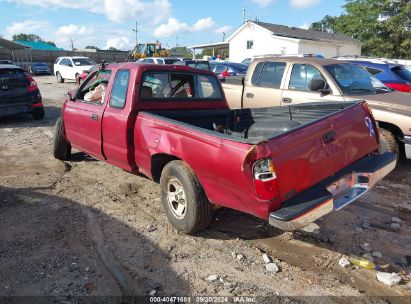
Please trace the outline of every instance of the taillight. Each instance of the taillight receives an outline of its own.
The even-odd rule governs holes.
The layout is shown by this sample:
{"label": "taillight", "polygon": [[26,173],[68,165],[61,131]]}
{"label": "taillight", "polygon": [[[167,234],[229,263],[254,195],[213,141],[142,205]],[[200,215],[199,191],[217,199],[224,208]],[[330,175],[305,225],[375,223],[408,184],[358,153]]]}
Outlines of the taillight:
{"label": "taillight", "polygon": [[29,81],[29,85],[27,89],[27,92],[32,92],[38,90],[38,87],[36,82],[32,77],[30,74],[26,74],[27,80]]}
{"label": "taillight", "polygon": [[272,159],[267,158],[255,162],[253,166],[253,174],[255,186],[256,193],[258,197],[262,200],[272,200],[278,198],[279,193],[276,174],[274,164]]}
{"label": "taillight", "polygon": [[411,91],[411,86],[407,84],[389,83],[385,83],[385,85],[397,91],[405,92],[410,93]]}
{"label": "taillight", "polygon": [[227,70],[221,73],[221,77],[226,77],[231,76],[230,72],[228,72]]}

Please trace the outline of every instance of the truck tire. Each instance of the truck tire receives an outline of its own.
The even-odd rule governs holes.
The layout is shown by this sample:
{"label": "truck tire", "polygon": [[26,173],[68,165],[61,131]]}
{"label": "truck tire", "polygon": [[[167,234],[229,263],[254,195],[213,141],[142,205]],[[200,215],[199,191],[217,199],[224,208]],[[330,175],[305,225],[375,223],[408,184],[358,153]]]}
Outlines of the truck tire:
{"label": "truck tire", "polygon": [[45,114],[45,112],[43,108],[39,109],[37,109],[32,111],[32,117],[36,120],[40,120],[44,118]]}
{"label": "truck tire", "polygon": [[58,118],[55,125],[54,136],[54,145],[53,154],[55,158],[61,160],[65,161],[70,159],[71,153],[71,145],[66,139],[64,135],[63,122],[62,118]]}
{"label": "truck tire", "polygon": [[378,151],[382,154],[388,152],[396,153],[398,159],[399,153],[399,147],[394,135],[389,131],[385,129],[381,128],[379,129],[380,137],[380,151]]}
{"label": "truck tire", "polygon": [[62,78],[62,74],[61,76],[60,72],[56,72],[56,76],[58,84],[59,83],[64,83],[64,78]]}
{"label": "truck tire", "polygon": [[161,200],[167,216],[172,225],[178,230],[186,234],[191,234],[207,228],[211,222],[213,215],[213,208],[211,204],[208,200],[200,183],[197,177],[189,166],[182,161],[176,160],[168,163],[163,169],[160,180],[161,196]]}

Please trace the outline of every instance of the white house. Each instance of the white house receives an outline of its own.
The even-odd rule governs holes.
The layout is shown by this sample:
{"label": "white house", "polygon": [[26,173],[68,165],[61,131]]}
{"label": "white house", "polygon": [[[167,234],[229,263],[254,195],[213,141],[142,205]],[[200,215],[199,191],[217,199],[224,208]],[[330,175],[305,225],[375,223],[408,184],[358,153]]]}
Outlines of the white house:
{"label": "white house", "polygon": [[230,54],[230,61],[239,62],[245,59],[260,55],[273,54],[291,55],[300,54],[320,54],[325,57],[343,56],[346,55],[360,56],[362,44],[358,41],[345,35],[314,31],[257,21],[246,21],[243,25],[234,32],[228,39]]}

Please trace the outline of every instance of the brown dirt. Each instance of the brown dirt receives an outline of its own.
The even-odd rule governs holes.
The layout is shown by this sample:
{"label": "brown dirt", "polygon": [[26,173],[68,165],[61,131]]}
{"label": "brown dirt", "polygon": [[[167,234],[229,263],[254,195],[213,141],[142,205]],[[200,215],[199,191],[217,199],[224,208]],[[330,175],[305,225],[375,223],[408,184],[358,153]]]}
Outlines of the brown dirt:
{"label": "brown dirt", "polygon": [[[303,232],[285,233],[269,226],[262,220],[229,209],[219,209],[210,228],[194,237],[180,234],[169,225],[160,204],[158,185],[142,177],[131,175],[117,168],[95,160],[75,150],[72,161],[66,163],[55,160],[51,155],[53,127],[67,90],[75,87],[74,83],[57,84],[53,77],[37,77],[46,107],[46,118],[42,121],[34,121],[29,114],[0,120],[0,296],[17,295],[50,295],[55,296],[147,294],[155,288],[158,295],[186,295],[326,296],[330,302],[352,302],[352,296],[365,302],[379,301],[365,296],[379,296],[401,303],[411,296],[410,273],[410,261],[402,265],[397,264],[411,254],[411,162],[403,161],[394,172],[361,200],[318,221],[320,234]],[[374,271],[353,268],[343,269],[337,263],[342,255],[360,255],[364,253],[359,246],[365,242],[370,243],[374,250],[382,253],[383,257],[378,264],[391,264],[391,270],[401,273],[404,279],[401,285],[390,288],[378,282]],[[278,274],[267,273],[261,258],[262,251],[269,253],[282,269]],[[403,220],[401,230],[390,229],[390,218],[396,216]],[[204,278],[216,273],[224,282],[210,283]],[[372,225],[361,232],[355,230],[367,221]],[[232,252],[245,255],[241,261],[232,256]],[[154,226],[157,230],[149,232],[148,225]]]}

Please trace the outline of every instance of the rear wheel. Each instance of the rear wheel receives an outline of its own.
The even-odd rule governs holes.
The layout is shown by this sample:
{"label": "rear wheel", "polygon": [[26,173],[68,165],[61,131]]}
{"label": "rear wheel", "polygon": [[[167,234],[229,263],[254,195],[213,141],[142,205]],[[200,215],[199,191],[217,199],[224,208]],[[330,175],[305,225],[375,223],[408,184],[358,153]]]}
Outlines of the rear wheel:
{"label": "rear wheel", "polygon": [[57,82],[60,83],[64,83],[64,78],[61,77],[63,76],[59,73],[61,72],[57,72],[56,74]]}
{"label": "rear wheel", "polygon": [[389,131],[385,129],[380,128],[379,130],[380,136],[380,153],[382,154],[388,152],[396,153],[398,159],[399,153],[399,147],[394,135]]}
{"label": "rear wheel", "polygon": [[206,196],[202,187],[193,171],[187,164],[182,161],[172,161],[165,166],[162,172],[160,181],[161,193],[161,200],[168,218],[171,223],[177,230],[187,234],[191,234],[207,228],[211,222],[213,214],[213,208]]}
{"label": "rear wheel", "polygon": [[39,109],[33,110],[32,115],[35,120],[40,120],[44,118],[45,114],[45,112],[43,108]]}
{"label": "rear wheel", "polygon": [[66,139],[64,135],[64,127],[62,118],[58,118],[55,125],[54,138],[54,145],[53,154],[56,159],[63,160],[67,160],[70,158],[71,154],[71,145]]}

